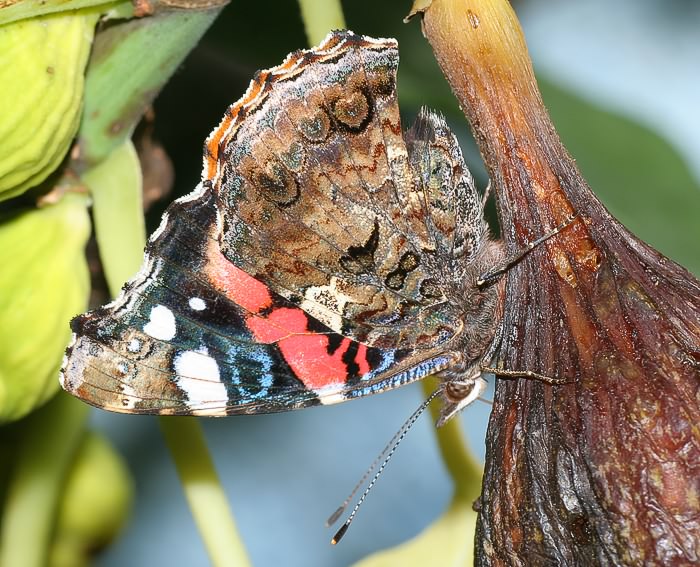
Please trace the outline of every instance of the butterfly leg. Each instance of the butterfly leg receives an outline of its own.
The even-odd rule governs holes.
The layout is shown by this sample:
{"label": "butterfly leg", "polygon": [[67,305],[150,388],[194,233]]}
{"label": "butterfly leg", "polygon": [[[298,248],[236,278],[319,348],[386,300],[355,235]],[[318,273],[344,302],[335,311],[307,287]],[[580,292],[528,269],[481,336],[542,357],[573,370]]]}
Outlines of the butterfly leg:
{"label": "butterfly leg", "polygon": [[485,274],[481,275],[477,281],[477,286],[482,286],[505,272],[512,266],[519,262],[527,254],[536,247],[557,234],[572,224],[578,218],[577,215],[573,215],[561,224],[537,239],[527,244],[525,248],[516,252],[504,261],[503,264],[490,271]]}
{"label": "butterfly leg", "polygon": [[556,378],[537,373],[529,370],[510,370],[499,367],[480,366],[480,371],[482,372],[491,373],[499,377],[512,378],[525,378],[537,380],[552,385],[557,385],[573,383],[573,381],[561,378]]}
{"label": "butterfly leg", "polygon": [[462,378],[453,378],[442,383],[442,390],[443,406],[438,420],[435,426],[440,427],[454,416],[481,396],[487,386],[487,382],[481,377],[481,368],[475,367],[470,375]]}

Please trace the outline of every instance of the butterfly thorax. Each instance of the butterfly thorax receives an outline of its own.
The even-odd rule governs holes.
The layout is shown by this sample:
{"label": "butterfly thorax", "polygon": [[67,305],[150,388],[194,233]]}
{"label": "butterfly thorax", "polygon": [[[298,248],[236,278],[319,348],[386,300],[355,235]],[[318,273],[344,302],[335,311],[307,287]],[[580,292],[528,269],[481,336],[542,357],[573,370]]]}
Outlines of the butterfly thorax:
{"label": "butterfly thorax", "polygon": [[460,293],[457,298],[464,326],[459,339],[459,348],[465,363],[475,363],[480,361],[491,343],[502,317],[502,299],[505,289],[505,280],[501,279],[478,286],[478,279],[493,266],[501,263],[505,255],[503,245],[501,241],[488,238],[481,249],[479,254],[465,270],[460,286]]}

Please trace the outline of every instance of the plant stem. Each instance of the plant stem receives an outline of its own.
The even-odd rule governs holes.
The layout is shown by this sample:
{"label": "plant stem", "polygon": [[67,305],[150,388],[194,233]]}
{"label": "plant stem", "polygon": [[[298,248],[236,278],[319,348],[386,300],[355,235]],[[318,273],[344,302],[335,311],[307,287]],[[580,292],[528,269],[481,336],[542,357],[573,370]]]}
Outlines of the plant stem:
{"label": "plant stem", "polygon": [[179,474],[187,500],[209,555],[212,564],[216,567],[233,566],[240,567],[250,565],[245,548],[236,528],[227,500],[208,450],[201,426],[196,418],[168,417],[160,417],[159,422]]}
{"label": "plant stem", "polygon": [[[470,450],[461,428],[459,416],[455,416],[443,426],[436,429],[436,439],[445,465],[455,484],[455,499],[462,499],[471,502],[479,497],[481,490],[482,468],[480,463]],[[432,394],[438,384],[436,378],[428,378],[421,383],[426,396]],[[434,402],[428,407],[433,421],[438,419],[440,411],[438,406]]]}
{"label": "plant stem", "polygon": [[487,436],[486,461],[477,536],[476,565],[529,564],[534,557],[550,564],[652,564],[695,565],[700,554],[700,504],[697,497],[700,474],[700,406],[697,398],[700,351],[700,280],[635,237],[610,214],[593,193],[559,139],[542,102],[518,19],[507,0],[435,0],[421,7],[423,31],[472,126],[496,193],[501,230],[508,252],[519,250],[535,236],[574,218],[571,226],[511,267],[506,274],[502,328],[493,345],[492,365],[508,374],[530,372],[566,381],[556,386],[529,379],[498,380]]}
{"label": "plant stem", "polygon": [[308,42],[311,46],[319,44],[330,31],[336,29],[344,29],[346,26],[343,15],[342,6],[339,0],[299,0],[299,4]]}
{"label": "plant stem", "polygon": [[6,501],[0,526],[0,564],[4,567],[41,567],[46,565],[60,495],[67,473],[83,435],[90,407],[61,392],[45,406],[30,416],[24,424],[20,438],[20,447],[9,482]]}
{"label": "plant stem", "polygon": [[199,40],[222,9],[220,4],[208,9],[159,10],[152,16],[116,22],[104,29],[96,36],[88,66],[85,87],[83,118],[78,137],[80,148],[79,158],[73,163],[74,170],[83,171],[105,159],[110,152],[130,138],[133,131],[145,110]]}

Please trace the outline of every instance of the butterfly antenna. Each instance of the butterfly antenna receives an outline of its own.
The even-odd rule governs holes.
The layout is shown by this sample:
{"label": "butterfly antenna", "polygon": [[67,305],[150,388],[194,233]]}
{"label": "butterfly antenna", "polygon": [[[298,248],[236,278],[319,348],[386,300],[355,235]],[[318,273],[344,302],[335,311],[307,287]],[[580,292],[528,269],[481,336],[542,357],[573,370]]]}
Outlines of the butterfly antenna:
{"label": "butterfly antenna", "polygon": [[400,444],[416,421],[429,405],[440,393],[442,389],[438,388],[423,402],[403,424],[377,457],[345,500],[329,518],[326,523],[327,527],[333,525],[344,512],[358,491],[380,462],[379,467],[359,499],[357,503],[344,523],[332,538],[331,542],[334,546],[342,539],[357,513],[360,507],[375,484]]}
{"label": "butterfly antenna", "polygon": [[326,521],[326,528],[335,524],[359,490],[365,483],[367,479],[384,458],[387,453],[393,448],[397,440],[417,418],[424,409],[423,404],[412,414],[391,439],[362,476],[346,499],[342,503]]}

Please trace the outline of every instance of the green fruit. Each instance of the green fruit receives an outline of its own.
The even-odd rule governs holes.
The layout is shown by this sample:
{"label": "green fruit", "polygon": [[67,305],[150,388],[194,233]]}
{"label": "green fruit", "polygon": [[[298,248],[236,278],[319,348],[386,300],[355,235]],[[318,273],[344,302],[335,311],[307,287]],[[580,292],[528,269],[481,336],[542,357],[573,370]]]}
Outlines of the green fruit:
{"label": "green fruit", "polygon": [[50,13],[63,12],[75,12],[76,10],[100,5],[108,17],[131,17],[133,13],[133,5],[130,0],[121,0],[117,2],[113,0],[5,0],[0,3],[0,25],[19,20],[39,17]]}
{"label": "green fruit", "polygon": [[58,372],[65,347],[70,339],[70,318],[86,309],[89,290],[89,275],[84,250],[90,231],[86,196],[68,193],[57,204],[12,215],[4,214],[0,218],[0,423],[18,419],[31,411],[55,393],[59,387]]}
{"label": "green fruit", "polygon": [[79,125],[83,94],[84,72],[99,12],[95,9],[77,10],[17,21],[0,26],[0,138],[2,145],[0,156],[0,201],[15,196],[36,185],[52,173],[66,156]]}
{"label": "green fruit", "polygon": [[105,438],[93,432],[89,432],[84,439],[67,480],[59,508],[55,536],[49,563],[53,567],[71,567],[88,563],[90,553],[100,549],[114,539],[124,525],[130,510],[133,498],[133,487],[129,473],[121,458]]}

